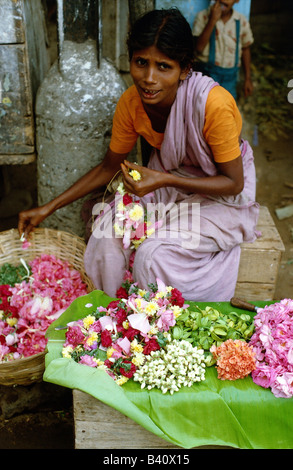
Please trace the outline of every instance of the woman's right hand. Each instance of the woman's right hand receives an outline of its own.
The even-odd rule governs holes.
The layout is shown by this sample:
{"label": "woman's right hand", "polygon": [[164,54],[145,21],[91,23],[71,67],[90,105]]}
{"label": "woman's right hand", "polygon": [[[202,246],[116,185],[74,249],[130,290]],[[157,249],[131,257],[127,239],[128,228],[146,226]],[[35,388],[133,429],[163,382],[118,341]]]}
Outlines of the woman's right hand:
{"label": "woman's right hand", "polygon": [[28,238],[29,233],[43,221],[47,217],[51,214],[52,210],[51,212],[49,205],[42,206],[23,211],[19,213],[18,226],[18,230],[21,237],[23,233],[25,238]]}

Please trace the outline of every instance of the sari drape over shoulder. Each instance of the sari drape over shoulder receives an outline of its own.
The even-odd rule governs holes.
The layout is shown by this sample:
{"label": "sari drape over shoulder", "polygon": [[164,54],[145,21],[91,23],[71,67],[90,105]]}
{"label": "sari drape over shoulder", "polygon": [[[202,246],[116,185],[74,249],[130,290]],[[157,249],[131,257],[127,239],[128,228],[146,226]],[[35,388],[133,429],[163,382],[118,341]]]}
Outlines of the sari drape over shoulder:
{"label": "sari drape over shoulder", "polygon": [[[227,301],[233,296],[237,279],[240,256],[240,243],[245,242],[253,242],[257,236],[256,227],[258,218],[259,206],[255,201],[255,169],[252,149],[247,141],[241,141],[241,151],[244,173],[244,189],[238,196],[213,197],[202,194],[188,193],[173,187],[160,188],[153,193],[140,199],[148,213],[155,208],[159,218],[163,223],[154,236],[146,239],[139,247],[136,252],[133,265],[133,278],[144,289],[158,278],[167,284],[179,289],[188,300],[203,301]],[[168,119],[161,150],[153,150],[148,166],[154,170],[171,172],[177,175],[194,178],[217,175],[217,170],[211,151],[204,138],[203,133],[206,100],[209,92],[217,84],[210,78],[194,72],[191,77],[180,84]],[[103,290],[110,295],[115,295],[116,290],[121,284],[125,270],[128,269],[130,250],[124,250],[120,238],[96,238],[94,232],[89,241],[85,255],[85,268],[97,288]]]}

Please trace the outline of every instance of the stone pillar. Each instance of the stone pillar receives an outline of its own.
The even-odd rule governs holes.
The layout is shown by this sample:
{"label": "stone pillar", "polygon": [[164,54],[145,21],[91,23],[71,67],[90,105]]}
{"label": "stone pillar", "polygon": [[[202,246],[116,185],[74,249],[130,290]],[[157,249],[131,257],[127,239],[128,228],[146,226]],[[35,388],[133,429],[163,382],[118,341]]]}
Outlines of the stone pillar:
{"label": "stone pillar", "polygon": [[[110,141],[113,114],[118,100],[125,88],[125,83],[116,69],[109,61],[102,57],[101,24],[101,0],[58,0],[58,23],[59,51],[58,60],[53,64],[38,91],[36,105],[36,133],[38,160],[38,201],[40,205],[46,203],[66,189],[93,167],[102,161]],[[57,211],[43,222],[43,226],[69,231],[81,236],[85,234],[84,225],[80,214],[84,198]]]}

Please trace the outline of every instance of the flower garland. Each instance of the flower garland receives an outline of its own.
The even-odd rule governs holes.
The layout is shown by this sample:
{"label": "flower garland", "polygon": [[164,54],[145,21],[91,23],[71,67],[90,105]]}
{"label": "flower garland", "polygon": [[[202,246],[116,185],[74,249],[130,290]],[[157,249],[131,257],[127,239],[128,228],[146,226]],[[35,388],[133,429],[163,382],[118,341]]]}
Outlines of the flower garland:
{"label": "flower garland", "polygon": [[178,290],[164,284],[158,279],[156,285],[150,285],[150,291],[139,289],[129,275],[120,289],[121,298],[110,303],[107,308],[99,307],[84,318],[69,324],[66,334],[66,338],[61,356],[72,359],[81,364],[103,369],[115,380],[117,384],[121,385],[134,376],[135,372],[144,364],[148,355],[166,346],[171,337],[168,333],[169,329],[175,325],[176,319],[187,307],[181,294]]}
{"label": "flower garland", "polygon": [[[122,182],[118,186],[115,199],[116,207],[115,221],[113,227],[117,236],[122,237],[124,250],[130,247],[136,250],[143,241],[148,237],[150,237],[161,224],[160,221],[152,223],[145,213],[144,208],[140,203],[140,199],[133,194],[127,193]],[[130,170],[129,175],[136,181],[141,181],[141,174],[136,170]]]}
{"label": "flower garland", "polygon": [[29,266],[31,273],[25,280],[12,286],[0,285],[0,362],[3,362],[30,356],[45,351],[47,341],[45,334],[48,327],[55,319],[59,317],[76,297],[87,294],[86,285],[83,283],[79,272],[71,267],[69,263],[60,260],[54,256],[43,254],[30,262]]}
{"label": "flower garland", "polygon": [[272,393],[277,397],[290,398],[293,396],[293,299],[284,299],[279,302],[258,310],[257,314],[254,318],[255,330],[250,342],[255,352],[256,362],[256,368],[252,373],[253,382],[265,388],[271,388]]}

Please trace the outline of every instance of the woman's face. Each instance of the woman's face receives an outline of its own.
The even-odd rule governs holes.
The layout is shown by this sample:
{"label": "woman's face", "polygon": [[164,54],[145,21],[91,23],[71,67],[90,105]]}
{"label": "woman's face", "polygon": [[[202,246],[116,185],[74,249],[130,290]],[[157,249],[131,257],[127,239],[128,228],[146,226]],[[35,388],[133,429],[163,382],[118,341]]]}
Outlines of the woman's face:
{"label": "woman's face", "polygon": [[130,64],[130,71],[133,81],[144,104],[149,106],[170,107],[173,103],[175,99],[180,80],[184,80],[188,73],[188,69],[182,70],[178,62],[170,58],[158,50],[154,45],[150,47],[139,51],[134,51]]}

